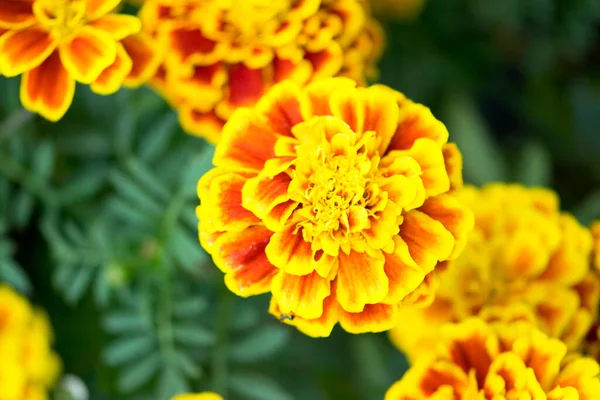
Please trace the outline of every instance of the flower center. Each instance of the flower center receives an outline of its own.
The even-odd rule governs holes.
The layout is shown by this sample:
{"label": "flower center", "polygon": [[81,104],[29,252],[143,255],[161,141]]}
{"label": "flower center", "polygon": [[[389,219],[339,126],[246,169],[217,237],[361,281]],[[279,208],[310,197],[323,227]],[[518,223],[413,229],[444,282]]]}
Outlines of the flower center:
{"label": "flower center", "polygon": [[39,23],[50,32],[53,37],[57,40],[65,39],[71,36],[81,27],[85,25],[87,21],[86,4],[86,0],[37,0],[33,9]]}
{"label": "flower center", "polygon": [[322,249],[329,254],[335,254],[341,248],[349,251],[354,235],[370,227],[370,220],[375,214],[373,207],[379,200],[380,189],[377,183],[379,159],[377,152],[372,150],[376,141],[374,132],[368,132],[359,137],[351,131],[332,135],[330,140],[302,144],[298,150],[298,164],[293,181],[290,185],[292,197],[303,205],[295,214],[300,218],[298,229],[302,228],[302,234],[305,241],[313,243],[313,250],[317,251]]}

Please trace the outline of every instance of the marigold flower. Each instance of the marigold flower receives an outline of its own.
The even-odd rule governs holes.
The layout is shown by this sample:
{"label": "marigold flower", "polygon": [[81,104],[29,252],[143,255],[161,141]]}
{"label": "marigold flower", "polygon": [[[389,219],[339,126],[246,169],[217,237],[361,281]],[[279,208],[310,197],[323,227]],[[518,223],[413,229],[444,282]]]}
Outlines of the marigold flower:
{"label": "marigold flower", "polygon": [[215,393],[209,392],[202,392],[204,393],[194,394],[184,394],[178,395],[172,398],[171,400],[223,400],[223,398],[219,395]]}
{"label": "marigold flower", "polygon": [[354,333],[386,330],[392,327],[399,303],[408,299],[439,262],[456,257],[461,251],[473,222],[471,213],[449,191],[462,184],[461,157],[455,145],[447,143],[448,132],[426,107],[412,102],[394,90],[379,85],[368,88],[355,88],[355,82],[345,78],[331,78],[312,83],[303,89],[290,81],[276,85],[252,109],[242,108],[235,112],[225,126],[213,160],[215,167],[200,180],[197,191],[202,202],[197,210],[201,243],[223,272],[229,289],[242,297],[272,292],[271,312],[311,336],[328,336],[338,320],[345,330]]}
{"label": "marigold flower", "polygon": [[8,77],[22,75],[20,95],[23,106],[32,112],[36,112],[51,121],[57,121],[66,113],[73,99],[76,82],[90,85],[93,91],[100,94],[110,94],[115,92],[123,85],[130,87],[139,86],[155,74],[160,59],[152,48],[148,38],[140,34],[141,22],[137,17],[113,12],[121,0],[0,0],[0,30],[6,30],[0,37],[0,73]]}
{"label": "marigold flower", "polygon": [[366,75],[375,73],[374,63],[380,57],[383,36],[379,27],[358,0],[248,0],[242,1],[224,0],[208,1],[186,0],[146,0],[140,12],[145,31],[156,38],[158,47],[163,48],[166,56],[159,72],[153,81],[154,86],[179,112],[181,123],[186,131],[202,136],[215,143],[219,140],[221,128],[237,107],[252,106],[275,83],[287,80],[302,84],[325,77],[346,76],[364,84]]}
{"label": "marigold flower", "polygon": [[462,255],[447,264],[445,269],[439,273],[439,286],[432,304],[426,308],[405,307],[399,311],[398,327],[390,332],[392,341],[414,361],[437,343],[437,327],[446,322],[458,322],[470,316],[477,316],[490,321],[504,321],[525,320],[531,322],[548,335],[562,339],[570,350],[577,350],[596,317],[600,289],[597,277],[591,270],[589,263],[592,241],[589,230],[580,225],[570,214],[560,212],[556,194],[549,190],[506,184],[490,184],[481,189],[466,187],[457,196],[475,212],[475,228]]}
{"label": "marigold flower", "polygon": [[595,269],[600,272],[600,220],[595,222],[591,226],[591,230],[593,238],[593,255],[592,262]]}
{"label": "marigold flower", "polygon": [[47,317],[43,312],[33,309],[27,301],[7,286],[0,284],[0,400],[31,399],[44,398],[49,390],[54,384],[61,368],[60,360],[50,347],[53,340],[52,330]]}
{"label": "marigold flower", "polygon": [[421,359],[407,371],[403,378],[392,386],[385,395],[385,400],[447,399],[462,400],[498,400],[521,399],[566,400],[570,399],[591,400],[600,398],[600,367],[595,360],[574,355],[566,358],[567,346],[559,340],[548,336],[527,323],[499,324],[487,324],[479,318],[470,318],[456,325],[450,324],[443,326],[438,346],[433,353]]}

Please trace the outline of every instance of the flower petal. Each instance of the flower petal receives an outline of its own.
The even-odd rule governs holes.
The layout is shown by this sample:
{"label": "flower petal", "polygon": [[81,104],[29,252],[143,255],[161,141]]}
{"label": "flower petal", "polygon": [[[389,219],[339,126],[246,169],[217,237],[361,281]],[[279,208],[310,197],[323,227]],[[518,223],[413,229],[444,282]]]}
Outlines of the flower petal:
{"label": "flower petal", "polygon": [[337,299],[340,305],[345,311],[352,312],[362,312],[366,304],[374,304],[379,302],[387,295],[389,282],[384,270],[385,259],[381,251],[374,252],[373,254],[362,253],[351,251],[350,254],[339,252],[339,267],[336,282]]}
{"label": "flower petal", "polygon": [[32,9],[33,0],[0,0],[0,28],[17,29],[22,29],[30,26],[34,24],[36,19]]}
{"label": "flower petal", "polygon": [[309,60],[313,67],[313,74],[310,81],[317,81],[317,80],[334,76],[339,72],[343,65],[343,51],[338,42],[333,42],[325,49],[318,52],[307,52],[304,57]]}
{"label": "flower petal", "polygon": [[209,223],[217,231],[240,231],[251,225],[259,224],[260,220],[253,214],[242,206],[242,187],[248,178],[247,174],[231,172],[220,169],[213,169],[202,177],[198,183],[198,192],[201,202],[199,218]]}
{"label": "flower petal", "polygon": [[237,295],[245,297],[269,292],[272,279],[279,271],[268,261],[264,250],[272,234],[269,230],[262,226],[252,226],[240,232],[227,232],[218,237],[210,250],[216,266],[226,273],[225,282],[228,288]]}
{"label": "flower petal", "polygon": [[298,85],[290,82],[283,82],[272,87],[267,94],[264,95],[256,105],[255,109],[266,117],[266,124],[272,131],[285,136],[292,136],[291,128],[304,121],[308,120],[311,116],[310,103],[308,97],[302,91]]}
{"label": "flower petal", "polygon": [[179,23],[174,21],[169,24],[165,24],[164,36],[165,40],[164,46],[170,50],[166,55],[166,61],[167,65],[174,69],[184,69],[192,65],[197,65],[204,66],[212,64],[220,60],[224,54],[224,47],[217,42],[205,36],[200,28],[192,22]]}
{"label": "flower petal", "polygon": [[279,306],[280,312],[284,314],[292,314],[307,319],[315,319],[321,317],[323,313],[323,300],[330,295],[331,281],[322,278],[315,272],[302,276],[293,275],[281,272],[272,280],[271,290]]}
{"label": "flower petal", "polygon": [[125,86],[135,88],[147,82],[150,78],[156,74],[160,64],[162,56],[159,50],[156,49],[152,40],[144,34],[139,34],[125,37],[121,42],[128,55],[132,60],[133,64],[131,69],[124,82]]}
{"label": "flower petal", "polygon": [[[284,225],[298,204],[289,198],[288,189],[291,179],[286,173],[282,172],[272,177],[266,176],[262,173],[246,182],[242,191],[243,206],[252,212],[259,218],[264,221],[265,225],[274,231],[280,230]],[[283,209],[277,207],[281,205]]]}
{"label": "flower petal", "polygon": [[365,106],[365,119],[363,131],[374,131],[381,140],[379,148],[380,154],[384,154],[395,133],[399,120],[399,107],[393,95],[393,90],[380,85],[376,85],[366,89],[363,89],[363,93]]}
{"label": "flower petal", "polygon": [[440,147],[447,142],[449,134],[443,123],[436,119],[428,108],[420,104],[414,103],[408,101],[400,105],[400,112],[398,125],[395,133],[388,147],[388,152],[394,150],[406,150],[412,148],[415,142],[421,138],[427,138],[433,141]]}
{"label": "flower petal", "polygon": [[389,290],[387,295],[383,302],[389,304],[398,304],[410,293],[416,289],[421,283],[425,277],[425,274],[413,260],[410,255],[407,244],[397,237],[394,240],[395,244],[393,254],[384,253],[386,262],[384,268],[385,273],[389,281]]}
{"label": "flower petal", "polygon": [[448,143],[443,145],[442,149],[446,170],[449,177],[450,183],[450,190],[455,190],[463,188],[463,179],[462,172],[463,164],[462,155],[459,150],[455,143]]}
{"label": "flower petal", "polygon": [[91,89],[96,93],[103,95],[108,95],[117,92],[120,88],[125,78],[131,69],[132,65],[132,62],[121,44],[117,44],[117,56],[114,63],[103,71],[100,75],[91,85]]}
{"label": "flower petal", "polygon": [[229,66],[228,91],[226,98],[226,102],[223,104],[225,112],[223,114],[230,113],[238,107],[247,106],[254,106],[264,93],[267,88],[267,83],[265,79],[263,70],[259,70],[251,69],[241,64]]}
{"label": "flower petal", "polygon": [[2,74],[8,77],[13,77],[39,66],[56,49],[56,43],[49,33],[43,30],[35,28],[30,28],[23,30],[16,30],[10,31],[0,37],[0,62]]}
{"label": "flower petal", "polygon": [[461,254],[465,247],[470,233],[475,225],[473,212],[466,207],[457,198],[444,194],[438,196],[428,198],[425,202],[419,209],[433,219],[442,223],[447,231],[451,233],[455,240],[453,250],[448,259],[452,260],[456,258]]}
{"label": "flower petal", "polygon": [[228,122],[224,127],[221,140],[215,152],[213,163],[216,166],[222,166],[226,168],[239,168],[260,171],[263,167],[265,162],[270,159],[275,157],[274,148],[277,138],[276,134],[267,128],[258,121],[251,110],[247,109],[238,109],[231,117]]}
{"label": "flower petal", "polygon": [[387,304],[366,304],[362,312],[354,313],[347,312],[342,309],[339,310],[339,322],[343,329],[350,333],[357,334],[371,332],[382,332],[393,328],[396,322],[398,306]]}
{"label": "flower petal", "polygon": [[75,37],[63,43],[59,46],[60,58],[65,67],[76,81],[88,84],[96,80],[102,72],[105,69],[115,62],[117,54],[117,49],[116,42],[106,33],[91,27],[86,26],[81,28]]}
{"label": "flower petal", "polygon": [[128,36],[136,34],[140,32],[142,28],[141,22],[139,18],[135,16],[122,14],[107,14],[96,20],[90,22],[89,25],[95,28],[105,32],[112,36],[116,40],[121,40]]}
{"label": "flower petal", "polygon": [[214,112],[200,112],[186,103],[178,108],[180,121],[183,129],[187,132],[191,134],[203,137],[209,142],[215,144],[219,141],[223,127],[224,121],[215,115]]}
{"label": "flower petal", "polygon": [[122,0],[86,0],[87,6],[87,11],[88,19],[92,21],[97,19],[107,14],[116,8]]}
{"label": "flower petal", "polygon": [[39,66],[25,73],[22,78],[20,90],[20,96],[23,106],[30,111],[38,113],[48,120],[55,121],[59,120],[65,114],[72,102],[75,90],[75,82],[63,66],[57,52],[54,52]]}
{"label": "flower petal", "polygon": [[404,220],[400,228],[400,237],[406,242],[411,256],[416,263],[427,273],[433,270],[438,261],[447,260],[451,253],[454,246],[454,239],[451,233],[446,230],[441,222],[437,221],[420,211],[416,210],[408,211],[404,216]]}
{"label": "flower petal", "polygon": [[296,223],[292,221],[280,232],[275,232],[266,248],[267,257],[273,264],[287,273],[300,276],[308,274],[314,271],[316,262],[311,247],[311,243],[305,242],[302,236],[302,232],[296,229]]}
{"label": "flower petal", "polygon": [[342,78],[329,78],[325,79],[314,81],[307,85],[305,90],[308,95],[311,102],[313,115],[318,116],[331,116],[332,114],[329,104],[329,98],[333,92],[341,90],[351,90],[356,87],[356,82],[350,79]]}
{"label": "flower petal", "polygon": [[[296,326],[298,330],[310,337],[328,337],[331,333],[335,325],[338,321],[338,306],[335,300],[335,294],[333,293],[323,301],[323,311],[320,317],[315,319],[306,319],[292,314],[294,320],[286,319],[282,319],[285,324]],[[281,319],[282,315],[287,315],[280,311],[279,306],[274,296],[272,297],[269,309],[270,313]],[[332,291],[335,289],[332,286]]]}
{"label": "flower petal", "polygon": [[362,133],[365,119],[365,105],[363,99],[359,90],[354,88],[349,90],[339,90],[332,93],[329,99],[329,107],[333,116],[338,118],[345,122],[356,133]]}
{"label": "flower petal", "polygon": [[405,155],[414,158],[419,164],[421,168],[421,178],[427,194],[429,197],[438,195],[446,192],[450,190],[450,182],[446,168],[441,147],[431,140],[422,138],[423,139],[417,139],[409,150],[399,151],[394,151],[393,155]]}

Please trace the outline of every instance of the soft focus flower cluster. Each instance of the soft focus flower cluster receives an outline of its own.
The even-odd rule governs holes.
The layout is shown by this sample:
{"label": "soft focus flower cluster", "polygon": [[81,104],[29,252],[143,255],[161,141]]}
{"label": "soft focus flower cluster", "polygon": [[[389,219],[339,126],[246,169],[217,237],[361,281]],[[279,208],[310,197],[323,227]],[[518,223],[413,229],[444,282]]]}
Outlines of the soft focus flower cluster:
{"label": "soft focus flower cluster", "polygon": [[278,84],[263,97],[255,107],[238,109],[225,126],[213,160],[215,167],[202,178],[197,188],[201,203],[198,209],[200,240],[223,273],[228,288],[242,297],[272,292],[271,312],[311,336],[328,336],[337,321],[347,331],[355,333],[388,330],[394,325],[401,302],[419,303],[431,294],[431,278],[438,263],[457,257],[473,224],[472,215],[451,192],[462,185],[461,157],[456,147],[448,142],[448,131],[427,108],[384,86],[357,89],[354,82],[345,78],[330,78],[301,87],[291,82]]}
{"label": "soft focus flower cluster", "polygon": [[186,394],[178,395],[172,398],[171,400],[223,400],[223,398],[217,394],[216,393],[208,392],[202,392],[204,393],[194,394]]}
{"label": "soft focus flower cluster", "polygon": [[331,76],[347,76],[363,85],[365,78],[374,74],[374,64],[379,57],[382,47],[382,35],[378,26],[360,0],[213,0],[145,0],[139,14],[146,32],[155,38],[157,45],[165,55],[161,68],[152,83],[179,112],[181,124],[188,132],[203,136],[212,142],[217,142],[223,125],[237,107],[254,105],[263,94],[277,82],[290,81],[301,84]]}
{"label": "soft focus flower cluster", "polygon": [[600,366],[592,359],[576,355],[567,357],[567,348],[564,343],[541,332],[528,323],[518,322],[508,325],[499,322],[488,324],[477,318],[468,318],[459,324],[443,326],[438,342],[433,352],[420,358],[409,370],[402,379],[392,386],[386,394],[385,400],[412,400],[423,399],[456,400],[498,400],[521,399],[557,400],[592,400],[600,398]]}
{"label": "soft focus flower cluster", "polygon": [[57,356],[52,350],[53,333],[47,317],[42,311],[33,308],[27,300],[5,285],[0,284],[0,400],[39,400],[46,399],[49,390],[54,384],[60,372],[61,364]]}
{"label": "soft focus flower cluster", "polygon": [[440,285],[432,304],[425,308],[406,307],[401,310],[397,327],[391,331],[391,339],[413,360],[434,347],[438,340],[438,327],[448,322],[459,322],[471,316],[478,316],[488,321],[528,321],[550,336],[563,340],[570,351],[577,350],[597,315],[600,285],[596,274],[590,265],[592,238],[589,229],[582,226],[568,213],[560,212],[558,198],[553,191],[507,184],[490,184],[480,189],[465,187],[457,196],[475,212],[475,228],[462,255],[447,265],[439,279]]}
{"label": "soft focus flower cluster", "polygon": [[11,77],[22,75],[20,97],[24,107],[43,116],[48,120],[57,121],[66,113],[73,100],[76,82],[89,85],[94,92],[105,95],[116,92],[121,86],[136,87],[144,83],[153,75],[158,67],[159,59],[148,38],[140,34],[141,22],[137,17],[115,13],[115,9],[121,0],[0,0],[0,75]]}

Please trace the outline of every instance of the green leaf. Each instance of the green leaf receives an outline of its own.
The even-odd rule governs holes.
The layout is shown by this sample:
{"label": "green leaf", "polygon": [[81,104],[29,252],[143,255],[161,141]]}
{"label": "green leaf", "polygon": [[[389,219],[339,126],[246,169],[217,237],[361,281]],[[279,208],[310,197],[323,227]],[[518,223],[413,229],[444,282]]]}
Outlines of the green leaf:
{"label": "green leaf", "polygon": [[582,224],[588,225],[596,219],[600,218],[600,190],[597,190],[590,195],[572,210],[573,213]]}
{"label": "green leaf", "polygon": [[179,301],[175,301],[173,305],[173,312],[174,316],[181,318],[197,318],[207,309],[209,304],[207,300],[201,297],[195,296],[187,297]]}
{"label": "green leaf", "polygon": [[132,333],[147,330],[149,327],[146,321],[142,318],[140,314],[134,311],[114,311],[106,316],[103,321],[103,327],[107,332],[115,334]]}
{"label": "green leaf", "polygon": [[189,386],[186,381],[184,374],[181,373],[179,369],[174,368],[171,366],[167,366],[162,372],[160,376],[157,390],[159,399],[169,399],[173,396],[179,394],[189,392]]}
{"label": "green leaf", "polygon": [[98,193],[99,191],[106,182],[108,174],[106,168],[96,167],[94,168],[86,168],[80,171],[72,178],[59,188],[56,192],[58,202],[64,207],[84,200],[88,200]]}
{"label": "green leaf", "polygon": [[528,142],[521,148],[515,171],[515,181],[527,186],[539,186],[550,187],[552,178],[551,173],[551,156],[545,147],[539,143],[535,142]]}
{"label": "green leaf", "polygon": [[140,144],[138,153],[140,157],[147,162],[155,160],[161,155],[162,155],[175,134],[178,130],[179,124],[177,114],[173,111],[170,110],[165,116],[161,117],[159,121],[153,125],[151,130]]}
{"label": "green leaf", "polygon": [[145,186],[146,189],[154,194],[158,198],[166,202],[170,198],[171,194],[169,188],[162,184],[162,182],[157,178],[155,174],[144,165],[134,158],[130,158],[127,162],[127,169],[136,180]]}
{"label": "green leaf", "polygon": [[150,213],[156,216],[161,215],[163,207],[143,190],[132,180],[120,171],[114,170],[110,173],[110,180],[113,184],[117,192],[130,202],[130,203],[144,212]]}
{"label": "green leaf", "polygon": [[2,258],[4,259],[0,259],[0,281],[4,281],[19,291],[25,293],[29,293],[32,288],[29,279],[25,273],[22,269],[17,263],[12,260],[7,258]]}
{"label": "green leaf", "polygon": [[194,379],[198,379],[201,375],[202,371],[196,364],[187,354],[180,352],[175,352],[174,356],[175,364],[189,377]]}
{"label": "green leaf", "polygon": [[232,372],[229,377],[229,386],[232,391],[250,400],[294,400],[293,396],[275,381],[267,376],[252,372]]}
{"label": "green leaf", "polygon": [[93,275],[97,268],[92,267],[87,264],[85,264],[78,267],[75,271],[75,275],[69,283],[65,286],[63,286],[64,294],[65,298],[69,303],[74,304],[78,302],[82,298],[89,286],[92,279]]}
{"label": "green leaf", "polygon": [[103,353],[103,358],[108,365],[115,366],[121,365],[139,358],[148,353],[156,352],[156,342],[152,336],[145,335],[143,336],[124,337],[108,345]]}
{"label": "green leaf", "polygon": [[34,207],[34,199],[32,195],[25,191],[19,191],[14,198],[13,203],[14,208],[13,221],[14,224],[17,228],[22,229],[27,226],[32,215]]}
{"label": "green leaf", "polygon": [[450,140],[458,145],[463,157],[463,171],[465,180],[476,185],[481,185],[491,182],[506,181],[508,176],[506,163],[484,121],[470,97],[457,95],[448,102],[443,113],[445,117],[443,120],[450,133]]}
{"label": "green leaf", "polygon": [[213,333],[201,325],[181,324],[176,324],[173,329],[173,333],[175,341],[181,344],[195,347],[210,346],[215,342],[215,337]]}
{"label": "green leaf", "polygon": [[268,325],[254,331],[248,336],[240,340],[233,343],[230,347],[229,357],[233,360],[240,363],[247,363],[263,359],[273,354],[282,349],[289,339],[289,330],[284,327]]}
{"label": "green leaf", "polygon": [[43,140],[37,147],[34,152],[32,163],[32,172],[34,172],[37,177],[44,181],[48,180],[52,173],[54,169],[54,161],[55,157],[54,148],[52,144],[49,140]]}
{"label": "green leaf", "polygon": [[135,361],[133,364],[123,368],[118,381],[118,385],[120,390],[125,393],[131,392],[149,382],[159,370],[161,366],[161,353],[156,352]]}

